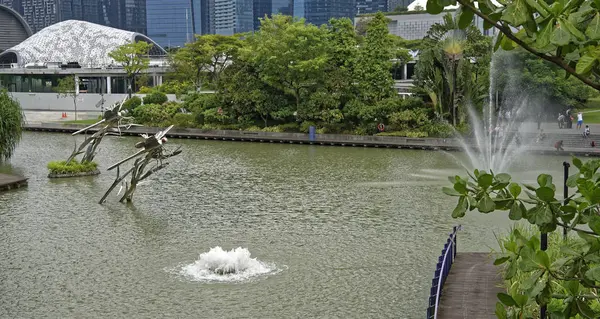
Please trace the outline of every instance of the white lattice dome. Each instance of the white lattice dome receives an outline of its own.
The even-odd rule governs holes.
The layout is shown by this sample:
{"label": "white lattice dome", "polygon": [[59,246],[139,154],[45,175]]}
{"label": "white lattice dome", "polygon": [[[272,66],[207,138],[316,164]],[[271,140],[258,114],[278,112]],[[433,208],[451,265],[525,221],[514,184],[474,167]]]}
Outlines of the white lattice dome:
{"label": "white lattice dome", "polygon": [[0,60],[6,59],[11,55],[12,59],[16,58],[18,64],[58,62],[63,63],[78,62],[81,67],[100,67],[118,64],[107,54],[120,46],[133,41],[143,41],[153,44],[150,55],[166,55],[166,51],[152,40],[143,34],[121,30],[88,22],[75,20],[67,20],[42,29],[21,43],[0,54]]}

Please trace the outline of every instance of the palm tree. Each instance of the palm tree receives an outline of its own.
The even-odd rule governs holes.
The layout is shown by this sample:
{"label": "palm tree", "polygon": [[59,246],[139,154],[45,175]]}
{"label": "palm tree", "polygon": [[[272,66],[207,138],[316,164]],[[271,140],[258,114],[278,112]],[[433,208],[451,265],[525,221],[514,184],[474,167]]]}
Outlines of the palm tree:
{"label": "palm tree", "polygon": [[452,105],[452,113],[453,125],[456,126],[456,112],[458,103],[457,102],[458,97],[456,93],[457,89],[457,78],[458,76],[457,71],[459,63],[463,56],[465,45],[464,35],[461,31],[456,29],[447,32],[444,39],[441,44],[441,49],[445,55],[444,64],[446,69],[450,69],[447,75],[451,97],[450,98]]}
{"label": "palm tree", "polygon": [[12,155],[17,145],[21,138],[24,121],[24,115],[20,106],[19,102],[11,97],[6,90],[0,90],[0,161],[8,160]]}

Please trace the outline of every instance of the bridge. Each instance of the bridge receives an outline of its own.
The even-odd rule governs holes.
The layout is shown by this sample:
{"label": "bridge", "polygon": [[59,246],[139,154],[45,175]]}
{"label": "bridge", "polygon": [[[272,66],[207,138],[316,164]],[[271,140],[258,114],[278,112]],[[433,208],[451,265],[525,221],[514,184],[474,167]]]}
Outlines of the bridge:
{"label": "bridge", "polygon": [[493,264],[493,257],[487,253],[479,253],[457,252],[457,235],[462,226],[456,226],[450,234],[438,259],[430,292],[429,303],[427,310],[427,319],[478,319],[495,318],[495,307],[497,300],[497,293],[504,292],[500,287],[502,280],[498,270]]}

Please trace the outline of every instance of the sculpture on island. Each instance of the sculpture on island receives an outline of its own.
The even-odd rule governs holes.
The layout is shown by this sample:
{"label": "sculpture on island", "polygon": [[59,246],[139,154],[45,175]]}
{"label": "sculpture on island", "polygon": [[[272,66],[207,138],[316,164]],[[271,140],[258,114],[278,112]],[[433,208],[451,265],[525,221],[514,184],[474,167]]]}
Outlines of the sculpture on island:
{"label": "sculpture on island", "polygon": [[78,155],[84,153],[84,149],[87,145],[87,150],[82,158],[81,162],[92,162],[96,154],[96,150],[103,137],[109,134],[114,134],[121,135],[121,128],[129,129],[132,125],[141,126],[133,123],[125,124],[122,121],[129,121],[133,120],[133,117],[128,117],[124,116],[125,112],[121,110],[127,98],[127,96],[123,101],[115,104],[104,112],[101,120],[72,134],[74,136],[100,125],[103,125],[98,131],[89,137],[87,137],[78,149],[77,146],[69,158],[68,157],[67,164]]}
{"label": "sculpture on island", "polygon": [[[116,103],[104,111],[102,115],[102,119],[95,123],[73,133],[73,136],[89,130],[96,127],[101,126],[95,133],[88,137],[78,146],[76,141],[73,152],[66,161],[55,161],[48,164],[49,173],[48,177],[52,178],[81,176],[92,175],[97,175],[101,172],[97,169],[97,164],[93,161],[100,143],[105,136],[111,134],[121,136],[121,128],[127,129],[136,124],[130,123],[125,125],[125,121],[130,122],[134,118],[123,115],[127,112],[121,111],[127,98],[122,101]],[[76,161],[76,157],[82,153],[84,154],[80,162]]]}
{"label": "sculpture on island", "polygon": [[[154,173],[167,166],[170,163],[163,163],[163,160],[181,153],[180,146],[175,151],[169,152],[165,149],[164,145],[167,141],[166,135],[168,131],[172,129],[173,124],[164,130],[158,132],[152,136],[145,134],[140,135],[145,139],[135,144],[135,148],[141,148],[141,150],[134,154],[110,166],[107,170],[117,169],[117,176],[114,182],[98,203],[102,204],[117,185],[123,181],[127,176],[131,174],[130,182],[125,182],[125,192],[119,201],[124,203],[124,201],[131,202],[138,183],[147,178]],[[135,158],[134,166],[121,175],[120,172],[120,166],[126,162]],[[147,169],[150,163],[155,163],[152,167]],[[118,193],[119,195],[123,188],[123,184]]]}

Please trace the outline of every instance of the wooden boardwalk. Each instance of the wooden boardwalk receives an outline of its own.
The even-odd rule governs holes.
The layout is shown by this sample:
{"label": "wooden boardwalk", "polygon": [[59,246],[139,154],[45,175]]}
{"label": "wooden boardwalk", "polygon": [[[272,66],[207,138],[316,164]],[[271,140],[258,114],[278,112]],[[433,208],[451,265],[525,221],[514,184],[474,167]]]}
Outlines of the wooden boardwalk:
{"label": "wooden boardwalk", "polygon": [[451,269],[444,286],[439,308],[438,313],[438,318],[443,319],[479,319],[496,318],[495,313],[495,307],[497,300],[497,293],[505,291],[498,286],[503,282],[498,267],[493,265],[493,258],[487,253],[461,253],[459,252]]}
{"label": "wooden boardwalk", "polygon": [[0,191],[3,191],[22,187],[27,185],[27,178],[19,176],[14,175],[2,174],[0,172]]}

